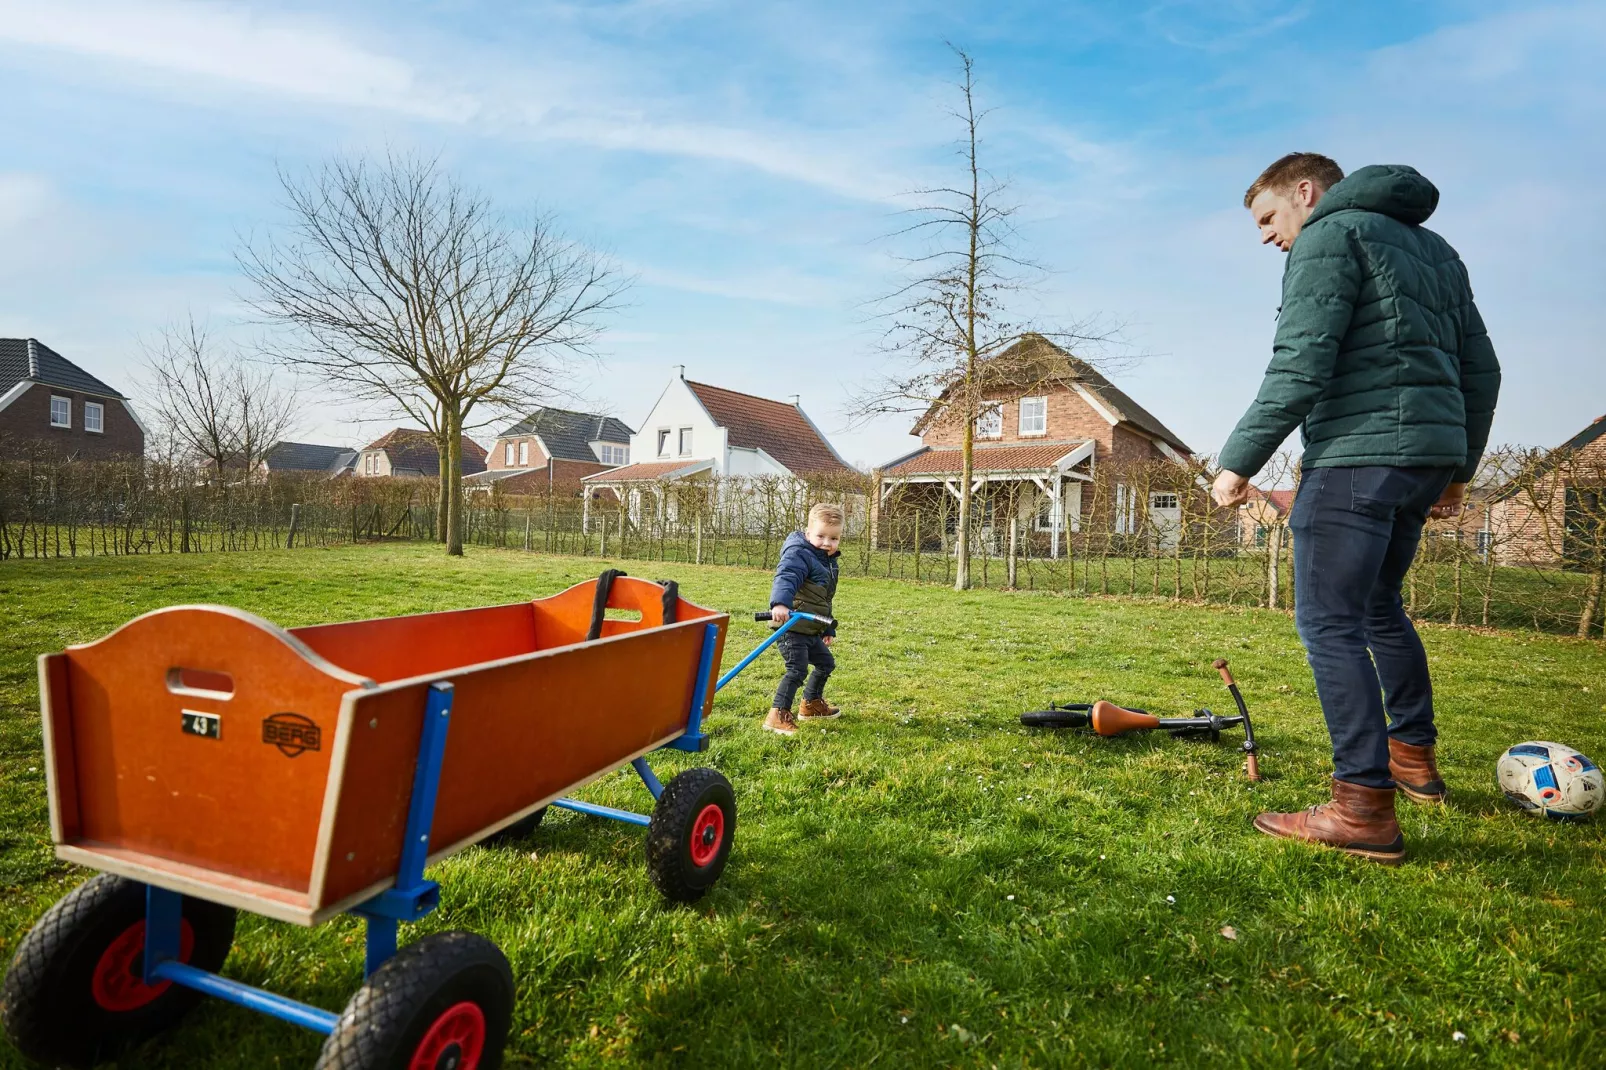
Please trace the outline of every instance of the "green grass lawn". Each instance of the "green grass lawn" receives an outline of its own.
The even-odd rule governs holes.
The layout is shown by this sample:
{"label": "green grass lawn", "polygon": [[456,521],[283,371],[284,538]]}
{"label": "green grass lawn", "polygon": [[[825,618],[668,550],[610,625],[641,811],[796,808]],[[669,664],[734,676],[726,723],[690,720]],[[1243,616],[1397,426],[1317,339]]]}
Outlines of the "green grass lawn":
{"label": "green grass lawn", "polygon": [[[741,827],[725,879],[694,908],[666,906],[646,879],[640,829],[554,811],[538,834],[514,847],[471,849],[430,871],[443,885],[443,907],[411,932],[463,927],[491,937],[510,957],[520,989],[508,1065],[1091,1066],[1161,1063],[1206,1066],[1588,1066],[1606,1018],[1606,824],[1550,825],[1515,812],[1494,789],[1495,756],[1520,739],[1553,738],[1606,758],[1606,648],[1534,634],[1425,630],[1438,688],[1442,764],[1454,796],[1447,811],[1401,808],[1410,859],[1397,870],[1261,836],[1249,824],[1259,809],[1304,807],[1323,798],[1329,753],[1312,684],[1288,615],[1269,611],[941,588],[851,578],[838,595],[840,668],[829,693],[847,714],[787,741],[758,730],[780,662],[769,654],[718,697],[707,756],[660,755],[661,776],[698,764],[716,764],[736,785]],[[415,546],[0,564],[0,953],[8,958],[35,917],[87,874],[53,861],[48,841],[34,668],[36,654],[93,638],[147,609],[195,600],[233,604],[287,625],[487,604],[545,595],[595,574],[598,561],[479,550],[461,561]],[[1235,748],[1147,736],[1114,740],[1022,729],[1015,715],[1050,700],[1109,698],[1163,712],[1231,706],[1208,662],[1229,657],[1262,735],[1264,783],[1246,783]],[[226,974],[337,1010],[361,980],[361,926],[351,919],[308,930],[244,917]],[[319,1037],[214,1001],[124,1064],[163,1067],[311,1066]],[[685,597],[733,612],[730,664],[764,634],[740,612],[765,603],[769,576],[756,570],[624,562],[641,576],[678,578]],[[620,774],[585,791],[591,800],[645,809],[640,783]]]}

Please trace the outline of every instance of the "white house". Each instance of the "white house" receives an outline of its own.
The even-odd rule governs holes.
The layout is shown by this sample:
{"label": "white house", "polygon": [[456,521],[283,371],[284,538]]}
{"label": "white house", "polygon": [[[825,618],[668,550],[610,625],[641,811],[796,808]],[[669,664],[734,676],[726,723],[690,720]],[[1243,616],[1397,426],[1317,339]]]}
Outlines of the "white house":
{"label": "white house", "polygon": [[[631,439],[628,465],[584,478],[587,506],[597,491],[609,490],[629,506],[631,517],[639,516],[644,492],[663,497],[678,482],[772,477],[803,480],[813,476],[850,473],[854,470],[839,455],[794,398],[789,404],[688,380],[682,375],[671,380]],[[666,506],[672,508],[675,496],[670,493]]]}

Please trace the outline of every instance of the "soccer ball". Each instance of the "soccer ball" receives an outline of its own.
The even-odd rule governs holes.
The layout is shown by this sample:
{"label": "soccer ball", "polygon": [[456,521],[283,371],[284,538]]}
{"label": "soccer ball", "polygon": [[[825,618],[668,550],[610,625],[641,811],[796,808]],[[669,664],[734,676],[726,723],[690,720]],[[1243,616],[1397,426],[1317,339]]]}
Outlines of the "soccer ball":
{"label": "soccer ball", "polygon": [[1504,794],[1517,805],[1531,814],[1559,820],[1583,820],[1601,806],[1606,793],[1606,779],[1599,768],[1586,756],[1567,746],[1547,741],[1529,741],[1512,746],[1503,753],[1497,762],[1497,779]]}

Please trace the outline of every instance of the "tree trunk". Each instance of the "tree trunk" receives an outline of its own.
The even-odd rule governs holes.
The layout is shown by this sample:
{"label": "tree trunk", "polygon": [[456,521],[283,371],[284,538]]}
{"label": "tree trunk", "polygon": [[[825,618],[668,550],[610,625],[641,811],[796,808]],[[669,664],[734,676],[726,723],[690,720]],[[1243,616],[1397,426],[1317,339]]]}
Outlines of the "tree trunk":
{"label": "tree trunk", "polygon": [[447,460],[452,444],[446,441],[438,441],[437,445],[440,467],[434,541],[438,543],[448,543],[450,515],[451,484]]}
{"label": "tree trunk", "polygon": [[464,552],[463,539],[463,503],[461,481],[461,415],[453,413],[448,422],[449,440],[443,466],[443,488],[447,493],[447,554],[454,556],[462,556]]}
{"label": "tree trunk", "polygon": [[973,473],[973,424],[967,420],[963,438],[961,482],[958,519],[956,533],[954,590],[966,590],[970,585],[970,554],[973,501],[971,488]]}

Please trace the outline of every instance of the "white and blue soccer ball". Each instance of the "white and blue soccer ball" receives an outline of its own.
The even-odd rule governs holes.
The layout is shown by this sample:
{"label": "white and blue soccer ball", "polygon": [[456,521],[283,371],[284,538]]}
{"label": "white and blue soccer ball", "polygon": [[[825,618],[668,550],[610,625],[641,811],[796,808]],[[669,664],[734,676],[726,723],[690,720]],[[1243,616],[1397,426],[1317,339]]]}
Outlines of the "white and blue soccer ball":
{"label": "white and blue soccer ball", "polygon": [[1606,777],[1590,759],[1571,747],[1548,741],[1529,741],[1512,746],[1501,755],[1497,764],[1497,778],[1501,789],[1512,802],[1531,814],[1558,820],[1582,821],[1600,807],[1606,795]]}

